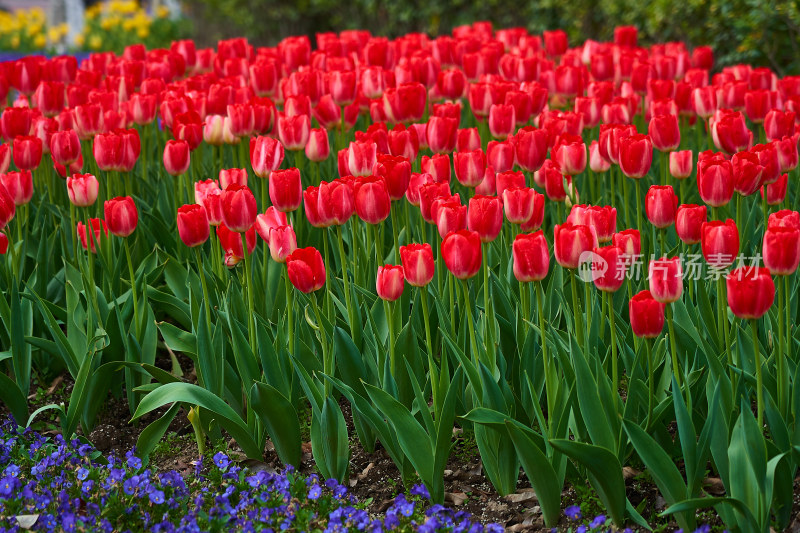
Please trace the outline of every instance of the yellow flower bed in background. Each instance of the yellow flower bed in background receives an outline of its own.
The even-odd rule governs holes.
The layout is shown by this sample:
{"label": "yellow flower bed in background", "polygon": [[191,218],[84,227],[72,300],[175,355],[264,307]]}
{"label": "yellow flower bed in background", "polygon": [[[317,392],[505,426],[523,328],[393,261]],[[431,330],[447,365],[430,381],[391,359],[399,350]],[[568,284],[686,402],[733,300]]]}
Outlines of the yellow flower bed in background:
{"label": "yellow flower bed in background", "polygon": [[142,42],[150,48],[168,46],[171,41],[185,35],[185,21],[172,18],[168,9],[162,6],[150,14],[135,0],[114,0],[93,5],[86,10],[83,32],[70,39],[67,23],[49,25],[44,10],[38,7],[18,10],[10,13],[0,11],[0,50],[25,52],[36,51],[48,52],[112,50],[119,53],[126,45]]}

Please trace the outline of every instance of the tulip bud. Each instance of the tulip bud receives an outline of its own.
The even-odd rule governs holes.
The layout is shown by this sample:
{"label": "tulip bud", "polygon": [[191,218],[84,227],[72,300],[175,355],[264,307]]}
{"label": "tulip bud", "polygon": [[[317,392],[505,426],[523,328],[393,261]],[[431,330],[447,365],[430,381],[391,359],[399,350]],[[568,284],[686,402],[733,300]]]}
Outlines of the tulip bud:
{"label": "tulip bud", "polygon": [[382,154],[378,156],[378,161],[373,173],[383,178],[386,184],[388,193],[391,200],[400,200],[406,193],[408,189],[412,172],[411,164],[405,157],[397,156],[391,156]]}
{"label": "tulip bud", "polygon": [[320,220],[325,221],[325,226],[336,225],[342,225],[348,221],[355,211],[354,186],[340,178],[329,183],[324,181],[321,182],[318,190],[318,195],[317,210],[320,216]]}
{"label": "tulip bud", "polygon": [[246,169],[234,168],[228,169],[220,169],[218,176],[219,178],[220,188],[223,190],[227,189],[230,185],[239,185],[245,188],[248,184],[248,177]]}
{"label": "tulip bud", "polygon": [[564,224],[555,226],[554,235],[554,253],[556,260],[563,268],[572,269],[579,268],[581,257],[585,252],[589,252],[598,245],[596,235],[590,227],[585,225],[574,225],[568,222]]}
{"label": "tulip bud", "polygon": [[728,203],[732,198],[734,190],[733,170],[730,162],[723,160],[707,160],[705,161],[698,161],[697,170],[697,177],[698,189],[701,199],[707,204],[713,207],[719,207]]}
{"label": "tulip bud", "polygon": [[99,183],[95,176],[88,174],[75,174],[66,179],[67,190],[70,202],[77,207],[87,207],[94,204],[97,198],[99,189]]}
{"label": "tulip bud", "polygon": [[13,160],[16,166],[22,170],[33,170],[37,168],[41,161],[43,150],[42,140],[36,137],[30,136],[16,136],[13,141]]}
{"label": "tulip bud", "polygon": [[773,304],[775,295],[775,285],[768,268],[747,266],[734,269],[726,276],[726,284],[728,305],[735,316],[742,319],[757,319],[763,316]]}
{"label": "tulip bud", "polygon": [[321,255],[319,251],[312,247],[297,249],[287,257],[287,272],[290,282],[300,291],[306,293],[311,293],[323,287],[326,279],[326,275],[325,266]]}
{"label": "tulip bud", "polygon": [[133,199],[127,196],[125,197],[117,197],[104,202],[104,215],[108,230],[112,234],[119,237],[126,237],[133,233],[138,223],[138,211]]}
{"label": "tulip bud", "polygon": [[619,140],[619,165],[624,175],[630,178],[639,179],[647,174],[651,166],[653,153],[653,146],[649,136],[638,134]]}
{"label": "tulip bud", "polygon": [[661,303],[654,299],[650,291],[643,290],[632,297],[629,303],[629,313],[631,325],[634,335],[641,338],[654,338],[658,336],[663,329],[665,317],[665,304]]}
{"label": "tulip bud", "polygon": [[496,239],[502,228],[503,210],[502,203],[499,197],[491,197],[478,195],[470,199],[467,220],[468,228],[479,235],[481,242],[490,242]]}
{"label": "tulip bud", "polygon": [[690,150],[685,150],[681,151],[674,151],[669,153],[669,171],[671,176],[676,179],[684,179],[689,177],[692,172],[692,166],[693,152]]}
{"label": "tulip bud", "polygon": [[711,266],[717,268],[724,268],[730,266],[734,261],[739,251],[739,233],[734,221],[728,218],[725,222],[719,221],[712,221],[704,223],[701,228],[701,245],[702,251],[707,263]]}
{"label": "tulip bud", "polygon": [[410,285],[418,287],[426,286],[433,279],[434,271],[434,261],[431,247],[428,243],[420,244],[413,243],[400,247],[400,256],[405,278]]}
{"label": "tulip bud", "polygon": [[674,193],[672,186],[664,186],[652,185],[648,191],[645,200],[645,205],[646,215],[649,221],[657,228],[663,229],[671,225],[675,222],[676,213],[678,208],[678,197]]}
{"label": "tulip bud", "polygon": [[682,294],[683,284],[683,271],[680,257],[664,258],[650,261],[648,278],[650,291],[654,299],[662,303],[670,303],[678,300]]}
{"label": "tulip bud", "polygon": [[707,207],[693,204],[683,204],[678,207],[675,219],[676,232],[679,238],[686,244],[695,244],[701,241],[701,234],[702,226],[707,220]]}
{"label": "tulip bud", "polygon": [[516,279],[521,282],[541,281],[547,276],[550,260],[548,245],[544,233],[540,230],[531,234],[520,234],[516,236],[512,246],[513,270]]}
{"label": "tulip bud", "polygon": [[565,174],[570,175],[574,175],[582,173],[585,169],[587,164],[587,159],[586,148],[582,138],[579,136],[564,134],[558,137],[552,152],[552,159],[557,162]]}
{"label": "tulip bud", "polygon": [[87,242],[87,234],[86,227],[82,221],[78,221],[76,230],[77,235],[82,247],[86,250],[90,248],[92,253],[97,253],[97,246],[100,242],[101,230],[108,236],[108,230],[104,221],[97,218],[91,218],[89,221],[92,228],[89,237],[89,242]]}
{"label": "tulip bud", "polygon": [[595,173],[603,173],[609,170],[611,165],[611,162],[604,158],[600,151],[600,147],[598,141],[592,141],[589,148],[589,168]]}
{"label": "tulip bud", "polygon": [[237,233],[241,233],[250,229],[255,222],[257,211],[256,200],[249,188],[236,184],[232,184],[223,191],[221,200],[222,206],[222,215],[224,224],[229,230]]}
{"label": "tulip bud", "polygon": [[403,266],[389,265],[378,267],[376,282],[376,292],[381,299],[388,301],[394,301],[400,298],[402,294],[404,286],[404,270]]}
{"label": "tulip bud", "polygon": [[467,279],[476,275],[481,267],[482,259],[481,240],[477,232],[466,230],[461,230],[456,232],[452,232],[447,235],[442,242],[441,247],[442,257],[448,270],[458,279]]}
{"label": "tulip bud", "polygon": [[306,145],[305,150],[306,157],[313,162],[321,162],[327,159],[330,154],[330,148],[327,130],[319,128],[310,129],[309,139]]}
{"label": "tulip bud", "polygon": [[271,229],[269,232],[269,238],[268,243],[272,259],[279,263],[285,263],[287,259],[297,248],[296,236],[292,226],[283,225]]}
{"label": "tulip bud", "polygon": [[[546,157],[548,148],[546,131],[529,127],[524,127],[516,135],[516,142],[513,148],[515,161],[521,168],[529,172],[536,172],[542,165]],[[500,172],[505,171],[499,169],[493,165],[496,171]]]}
{"label": "tulip bud", "polygon": [[677,149],[680,144],[681,136],[678,121],[678,116],[669,114],[671,115],[661,115],[652,117],[649,122],[648,131],[654,147],[661,152],[671,152]]}
{"label": "tulip bud", "polygon": [[16,207],[27,204],[31,200],[33,193],[33,181],[31,172],[28,170],[23,170],[18,172],[14,171],[8,172],[0,175],[0,187],[3,187],[11,198]]}
{"label": "tulip bud", "polygon": [[54,162],[64,166],[70,165],[78,160],[81,154],[81,147],[79,138],[74,130],[70,129],[68,130],[55,132],[51,138],[50,145],[51,155]]}
{"label": "tulip bud", "polygon": [[302,187],[300,171],[296,168],[291,168],[283,170],[275,170],[269,174],[269,190],[270,200],[277,210],[283,212],[290,212],[296,210],[300,205],[302,201]]}
{"label": "tulip bud", "polygon": [[190,162],[190,150],[189,145],[186,141],[174,140],[168,140],[165,146],[163,156],[163,162],[167,173],[173,176],[178,176],[184,174],[188,170]]}
{"label": "tulip bud", "polygon": [[467,152],[455,152],[453,155],[453,161],[456,177],[459,182],[466,187],[476,187],[480,184],[484,177],[486,166],[486,154],[480,149]]}
{"label": "tulip bud", "polygon": [[621,250],[629,263],[641,254],[641,244],[640,233],[638,229],[628,229],[615,233],[612,237],[612,244]]}
{"label": "tulip bud", "polygon": [[210,233],[209,221],[206,214],[206,210],[200,205],[196,204],[187,204],[178,208],[177,215],[177,226],[180,238],[186,246],[193,247],[201,245],[208,240]]}
{"label": "tulip bud", "polygon": [[628,262],[627,254],[616,246],[613,245],[604,247],[595,247],[592,252],[592,280],[599,291],[607,292],[615,292],[621,288],[625,278],[625,269]]}
{"label": "tulip bud", "polygon": [[307,115],[298,115],[294,116],[281,116],[278,120],[278,135],[285,149],[291,151],[298,151],[304,149],[308,141],[310,133],[310,117]]}
{"label": "tulip bud", "polygon": [[800,229],[800,212],[785,209],[769,214],[767,225],[768,228],[779,227],[787,227]]}
{"label": "tulip bud", "polygon": [[516,125],[515,108],[511,105],[499,104],[495,104],[490,107],[488,121],[490,132],[493,138],[498,139],[503,139],[514,133]]}
{"label": "tulip bud", "polygon": [[772,274],[782,276],[793,274],[797,269],[800,262],[800,229],[791,227],[769,227],[764,234],[762,252],[763,250],[764,264]]}

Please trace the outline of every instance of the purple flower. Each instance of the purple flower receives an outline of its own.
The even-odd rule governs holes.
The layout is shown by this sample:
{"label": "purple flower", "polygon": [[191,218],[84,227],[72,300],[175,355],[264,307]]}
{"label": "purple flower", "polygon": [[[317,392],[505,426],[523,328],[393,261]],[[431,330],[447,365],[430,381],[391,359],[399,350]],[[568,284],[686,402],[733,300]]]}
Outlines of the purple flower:
{"label": "purple flower", "polygon": [[316,500],[320,497],[322,493],[322,489],[321,488],[318,484],[315,484],[309,489],[308,494],[308,498],[311,500]]}
{"label": "purple flower", "polygon": [[154,504],[159,504],[164,503],[165,499],[164,492],[159,490],[154,490],[149,493],[149,500]]}
{"label": "purple flower", "polygon": [[77,470],[77,479],[81,480],[81,481],[85,480],[88,476],[89,472],[89,470],[83,467],[82,467]]}
{"label": "purple flower", "polygon": [[567,507],[564,512],[567,518],[571,520],[578,520],[582,518],[581,509],[580,511],[580,506],[576,505],[572,505]]}
{"label": "purple flower", "polygon": [[586,533],[588,530],[587,526],[583,525],[576,527],[576,533]]}
{"label": "purple flower", "polygon": [[430,499],[430,494],[426,487],[422,484],[418,484],[413,486],[410,492],[411,496],[417,496],[421,497],[425,499]]}
{"label": "purple flower", "polygon": [[140,458],[133,456],[128,457],[128,458],[126,463],[128,467],[133,469],[136,470],[140,469],[142,466],[142,462]]}
{"label": "purple flower", "polygon": [[217,452],[213,457],[213,462],[219,469],[223,470],[228,467],[230,463],[229,459],[226,454],[221,452]]}
{"label": "purple flower", "polygon": [[605,523],[606,519],[605,515],[600,514],[596,517],[590,522],[589,527],[593,529],[597,528],[601,526]]}

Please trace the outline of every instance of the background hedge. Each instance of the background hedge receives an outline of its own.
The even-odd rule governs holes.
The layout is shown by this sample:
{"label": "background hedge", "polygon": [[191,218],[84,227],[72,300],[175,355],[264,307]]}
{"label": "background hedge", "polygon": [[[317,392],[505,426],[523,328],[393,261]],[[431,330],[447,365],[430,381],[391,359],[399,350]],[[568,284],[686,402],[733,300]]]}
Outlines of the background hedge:
{"label": "background hedge", "polygon": [[447,33],[455,26],[479,20],[490,20],[498,27],[524,26],[533,33],[548,29],[563,28],[570,34],[571,44],[581,43],[584,39],[611,40],[615,25],[636,25],[640,30],[640,43],[682,40],[693,46],[707,43],[715,48],[718,66],[743,62],[771,67],[782,74],[800,72],[800,3],[795,0],[663,0],[643,1],[621,0],[544,0],[521,2],[502,0],[461,0],[445,1],[397,0],[390,1],[368,0],[202,0],[189,4],[192,17],[198,22],[197,39],[210,46],[220,38],[246,34],[255,44],[272,45],[287,35],[366,28],[376,35],[396,36],[412,31],[422,31],[434,36]]}

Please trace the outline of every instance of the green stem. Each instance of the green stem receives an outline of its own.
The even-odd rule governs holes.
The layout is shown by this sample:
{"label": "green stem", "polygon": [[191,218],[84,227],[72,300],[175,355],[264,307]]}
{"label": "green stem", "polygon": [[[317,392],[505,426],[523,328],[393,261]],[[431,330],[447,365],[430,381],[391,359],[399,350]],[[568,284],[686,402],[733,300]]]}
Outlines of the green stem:
{"label": "green stem", "polygon": [[389,301],[385,300],[383,301],[385,316],[386,314],[388,333],[388,337],[387,341],[389,350],[389,356],[390,372],[393,378],[396,376],[396,362],[395,351],[393,315],[392,305]]}
{"label": "green stem", "polygon": [[371,225],[373,229],[375,242],[375,249],[377,265],[380,266],[384,263],[382,249],[382,241],[379,229],[379,224],[374,224],[376,225]]}
{"label": "green stem", "polygon": [[784,290],[785,299],[784,297],[786,328],[787,341],[786,348],[786,359],[792,359],[793,340],[792,329],[791,302],[791,295],[789,283],[789,276],[783,276]]}
{"label": "green stem", "polygon": [[586,326],[584,330],[584,333],[586,337],[585,344],[587,350],[589,350],[591,346],[590,341],[590,332],[592,325],[592,303],[591,299],[592,289],[589,283],[584,282],[584,303],[586,318]]}
{"label": "green stem", "polygon": [[757,384],[757,421],[760,429],[763,429],[763,413],[764,409],[763,388],[763,382],[761,364],[760,350],[757,331],[757,319],[750,319],[751,326],[752,338],[754,350],[754,360]]}
{"label": "green stem", "polygon": [[583,341],[586,336],[580,333],[583,331],[582,316],[578,302],[577,291],[577,277],[574,269],[570,269],[571,284],[573,313],[575,324],[575,337],[579,345],[583,350]]}
{"label": "green stem", "polygon": [[476,337],[475,328],[473,322],[473,318],[469,303],[470,301],[468,280],[463,278],[462,283],[464,299],[464,309],[467,314],[467,319],[469,331],[470,344],[474,361],[477,365],[480,361]]}
{"label": "green stem", "polygon": [[484,309],[484,340],[489,363],[489,368],[493,373],[495,368],[494,337],[494,317],[492,312],[490,312],[490,295],[488,257],[488,245],[483,244],[483,259],[482,263],[483,277]]}
{"label": "green stem", "polygon": [[555,376],[555,367],[554,362],[548,356],[546,336],[543,294],[542,286],[540,281],[535,281],[535,286],[537,305],[537,310],[543,361],[545,378],[545,386],[547,399],[548,421],[551,431],[554,423],[555,401],[555,385],[554,380]]}
{"label": "green stem", "polygon": [[[315,293],[309,297],[317,320],[319,336],[323,354],[323,371],[326,375],[331,376],[333,375],[333,361],[331,360],[325,336],[325,332],[321,318],[317,301],[317,295]],[[332,386],[329,380],[325,380],[325,384],[324,388],[326,397],[329,397],[332,391]]]}
{"label": "green stem", "polygon": [[394,204],[390,204],[390,211],[392,231],[393,235],[394,249],[394,260],[395,262],[399,261],[400,256],[399,251],[399,244],[398,229],[395,211],[396,211]]}
{"label": "green stem", "polygon": [[134,316],[133,316],[137,341],[141,341],[141,317],[139,313],[137,290],[135,276],[131,257],[129,241],[126,237],[123,240],[126,253],[128,267],[133,301],[134,312]]}
{"label": "green stem", "polygon": [[[454,279],[452,275],[448,275],[447,278],[448,290],[450,302],[450,321],[451,333],[454,339],[456,338],[455,327],[455,294]],[[444,273],[441,268],[440,271]]]}
{"label": "green stem", "polygon": [[652,421],[655,399],[655,390],[653,361],[652,354],[651,339],[645,337],[644,342],[646,351],[646,355],[648,370],[648,412],[646,426],[646,431],[649,431],[652,426],[653,420]]}
{"label": "green stem", "polygon": [[788,399],[786,388],[787,379],[786,370],[786,362],[784,356],[784,344],[786,340],[784,329],[784,321],[780,314],[785,307],[784,301],[787,297],[780,276],[777,281],[778,305],[778,342],[775,343],[777,348],[776,363],[777,393],[779,410],[784,417],[787,413]]}
{"label": "green stem", "polygon": [[255,319],[254,318],[254,304],[252,287],[251,266],[251,259],[249,251],[247,247],[246,238],[246,234],[244,231],[241,235],[245,267],[243,286],[247,298],[248,312],[248,322],[249,342],[254,354],[256,353]]}
{"label": "green stem", "polygon": [[641,245],[643,256],[647,261],[648,255],[647,251],[646,242],[644,238],[646,233],[643,229],[642,205],[641,196],[641,179],[635,179],[637,213],[637,227],[640,231]]}
{"label": "green stem", "polygon": [[203,302],[207,328],[209,335],[213,335],[213,331],[211,328],[211,324],[210,305],[204,266],[203,263],[202,254],[199,247],[195,247],[195,252],[200,276],[203,298]]}
{"label": "green stem", "polygon": [[433,400],[434,412],[438,416],[441,411],[441,399],[439,393],[439,385],[438,371],[435,362],[435,357],[432,346],[432,342],[429,319],[429,310],[427,298],[427,285],[420,288],[420,294],[423,314],[423,318],[425,333],[426,346],[429,364],[429,370]]}
{"label": "green stem", "polygon": [[287,345],[290,355],[294,355],[294,330],[293,323],[294,305],[293,300],[294,296],[291,283],[288,274],[288,268],[284,273],[285,289],[287,301],[287,328],[288,332],[287,339]]}
{"label": "green stem", "polygon": [[619,381],[618,358],[618,354],[616,338],[615,317],[615,312],[613,304],[613,293],[609,292],[604,293],[607,303],[606,309],[607,309],[610,326],[612,357],[611,365],[612,371],[613,397],[615,404],[619,405]]}
{"label": "green stem", "polygon": [[673,370],[673,374],[679,387],[681,386],[681,375],[679,362],[677,357],[676,340],[674,329],[673,311],[670,304],[666,304],[666,316],[668,324],[669,338],[669,342],[671,353],[672,364]]}
{"label": "green stem", "polygon": [[[352,331],[356,326],[354,316],[352,309],[349,280],[347,270],[347,258],[345,254],[343,243],[342,226],[338,224],[337,229],[337,239],[341,265],[346,307],[348,312],[348,325]],[[353,237],[355,240],[355,227],[353,227]]]}

